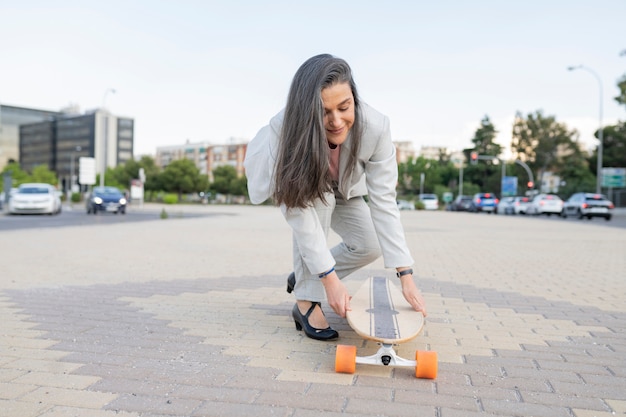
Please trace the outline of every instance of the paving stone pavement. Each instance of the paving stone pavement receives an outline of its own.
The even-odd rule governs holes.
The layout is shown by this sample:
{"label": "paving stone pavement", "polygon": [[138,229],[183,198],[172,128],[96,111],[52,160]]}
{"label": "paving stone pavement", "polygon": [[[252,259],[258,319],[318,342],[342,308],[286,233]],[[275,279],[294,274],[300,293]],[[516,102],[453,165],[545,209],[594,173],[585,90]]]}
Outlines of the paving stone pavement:
{"label": "paving stone pavement", "polygon": [[[314,416],[325,415],[469,417],[477,415],[599,417],[626,415],[626,239],[625,230],[581,222],[564,222],[533,218],[445,212],[402,212],[408,241],[416,260],[417,281],[426,299],[429,313],[423,334],[397,348],[402,356],[411,357],[418,348],[438,351],[440,372],[436,380],[418,380],[410,369],[358,365],[354,376],[333,372],[335,344],[357,344],[360,355],[374,353],[378,347],[359,338],[344,321],[326,309],[331,324],[341,333],[338,343],[312,341],[296,331],[289,314],[294,300],[285,290],[285,279],[291,268],[291,234],[277,209],[267,206],[201,206],[181,209],[200,211],[206,216],[102,226],[85,226],[1,232],[0,309],[0,417],[135,416]],[[353,292],[367,275],[394,275],[379,260],[344,281]],[[148,205],[141,210],[161,210]]]}

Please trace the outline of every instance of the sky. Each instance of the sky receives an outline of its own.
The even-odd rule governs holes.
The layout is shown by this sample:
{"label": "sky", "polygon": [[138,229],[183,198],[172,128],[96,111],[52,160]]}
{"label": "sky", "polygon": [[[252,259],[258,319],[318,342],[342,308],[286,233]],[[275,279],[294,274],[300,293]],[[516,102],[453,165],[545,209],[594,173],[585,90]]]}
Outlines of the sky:
{"label": "sky", "polygon": [[[249,141],[284,106],[293,74],[306,59],[322,52],[344,58],[351,66],[361,99],[389,117],[394,141],[412,141],[417,151],[423,146],[442,146],[454,151],[468,148],[482,118],[488,116],[498,131],[497,141],[508,149],[515,113],[526,115],[540,111],[577,131],[586,147],[597,146],[593,135],[598,126],[626,120],[626,106],[620,106],[612,99],[619,94],[617,83],[626,71],[626,0],[529,0],[522,2],[478,0],[297,1],[247,0],[164,1],[156,0],[60,1],[0,0],[0,104],[57,111],[72,104],[83,112],[104,106],[116,115],[135,119],[135,155],[156,154],[156,147],[204,142],[215,144]],[[572,65],[583,65],[587,70],[567,71]]]}

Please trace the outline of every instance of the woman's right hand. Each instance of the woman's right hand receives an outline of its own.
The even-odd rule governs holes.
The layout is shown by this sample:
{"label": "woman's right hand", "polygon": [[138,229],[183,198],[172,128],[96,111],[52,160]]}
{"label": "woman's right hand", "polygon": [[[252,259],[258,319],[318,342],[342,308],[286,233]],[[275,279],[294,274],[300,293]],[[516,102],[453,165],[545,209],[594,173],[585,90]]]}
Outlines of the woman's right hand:
{"label": "woman's right hand", "polygon": [[346,318],[346,312],[351,310],[350,305],[351,296],[349,294],[345,285],[341,282],[334,270],[331,274],[321,279],[325,289],[329,305],[334,310],[336,314],[343,318]]}

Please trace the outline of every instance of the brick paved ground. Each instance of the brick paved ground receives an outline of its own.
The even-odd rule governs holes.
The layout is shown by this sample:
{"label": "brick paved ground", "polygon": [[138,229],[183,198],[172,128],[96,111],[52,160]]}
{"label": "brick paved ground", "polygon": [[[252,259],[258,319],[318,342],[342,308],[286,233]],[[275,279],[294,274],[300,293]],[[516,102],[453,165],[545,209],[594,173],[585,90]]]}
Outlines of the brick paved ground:
{"label": "brick paved ground", "polygon": [[[193,207],[209,215],[188,219],[174,218],[129,224],[1,232],[0,251],[3,255],[0,298],[0,416],[20,417],[113,416],[307,416],[362,415],[464,417],[476,415],[602,417],[626,414],[626,232],[587,222],[562,222],[531,218],[440,212],[402,212],[408,240],[418,264],[419,281],[430,312],[424,334],[398,348],[402,356],[411,357],[416,349],[433,349],[439,353],[439,376],[435,381],[414,379],[411,369],[358,366],[356,375],[334,374],[334,344],[305,339],[288,317],[294,300],[284,291],[286,275],[290,271],[291,237],[278,211],[271,207],[208,207]],[[338,343],[359,345],[360,354],[374,353],[377,347],[358,338],[348,326],[327,309],[329,319],[342,336]],[[353,292],[367,275],[394,275],[378,261],[345,281]]]}

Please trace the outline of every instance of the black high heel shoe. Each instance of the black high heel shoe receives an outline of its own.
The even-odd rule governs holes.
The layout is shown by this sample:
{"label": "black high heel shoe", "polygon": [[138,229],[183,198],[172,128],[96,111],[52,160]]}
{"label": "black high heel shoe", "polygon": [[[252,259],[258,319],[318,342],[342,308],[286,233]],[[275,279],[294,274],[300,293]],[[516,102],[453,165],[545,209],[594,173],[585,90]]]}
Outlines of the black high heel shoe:
{"label": "black high heel shoe", "polygon": [[323,329],[319,329],[312,327],[309,323],[308,318],[317,305],[321,306],[320,302],[313,302],[306,314],[302,315],[298,307],[297,303],[293,306],[292,314],[296,327],[297,331],[303,330],[308,337],[313,339],[325,341],[336,339],[339,337],[338,332],[330,327]]}
{"label": "black high heel shoe", "polygon": [[292,293],[294,289],[296,281],[295,278],[295,273],[293,272],[288,276],[287,283],[287,290],[286,288],[287,293]]}

